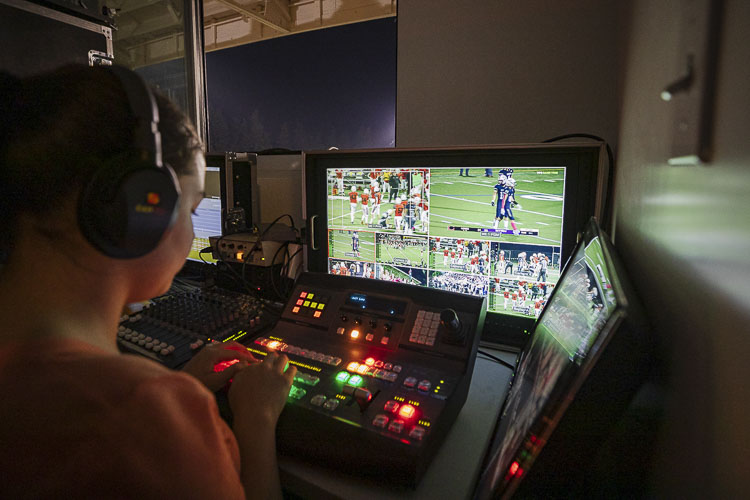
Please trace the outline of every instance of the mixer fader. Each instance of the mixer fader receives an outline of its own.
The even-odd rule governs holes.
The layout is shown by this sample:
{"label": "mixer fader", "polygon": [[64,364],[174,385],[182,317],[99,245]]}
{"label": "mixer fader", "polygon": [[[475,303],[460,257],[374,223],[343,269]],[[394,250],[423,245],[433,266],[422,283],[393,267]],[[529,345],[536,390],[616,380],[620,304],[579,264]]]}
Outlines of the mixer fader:
{"label": "mixer fader", "polygon": [[462,407],[468,392],[485,310],[484,298],[401,284],[347,277],[307,273],[299,278],[292,296],[275,328],[254,340],[247,348],[257,355],[264,356],[271,351],[285,352],[298,370],[287,404],[280,418],[277,433],[279,452],[324,463],[356,475],[368,475],[411,486],[416,485]]}

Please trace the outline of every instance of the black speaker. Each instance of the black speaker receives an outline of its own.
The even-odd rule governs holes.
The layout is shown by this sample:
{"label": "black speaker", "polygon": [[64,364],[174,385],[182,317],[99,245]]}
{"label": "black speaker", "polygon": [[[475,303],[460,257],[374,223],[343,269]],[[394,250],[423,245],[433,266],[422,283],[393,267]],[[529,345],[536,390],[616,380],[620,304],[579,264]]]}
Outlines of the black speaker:
{"label": "black speaker", "polygon": [[140,257],[155,249],[165,232],[170,228],[177,216],[180,191],[178,180],[172,168],[162,162],[161,137],[158,127],[159,115],[156,100],[146,84],[136,73],[123,67],[113,66],[110,70],[118,79],[128,98],[129,106],[136,120],[132,149],[106,162],[82,189],[78,207],[78,221],[82,233],[93,246],[109,257],[127,259]]}

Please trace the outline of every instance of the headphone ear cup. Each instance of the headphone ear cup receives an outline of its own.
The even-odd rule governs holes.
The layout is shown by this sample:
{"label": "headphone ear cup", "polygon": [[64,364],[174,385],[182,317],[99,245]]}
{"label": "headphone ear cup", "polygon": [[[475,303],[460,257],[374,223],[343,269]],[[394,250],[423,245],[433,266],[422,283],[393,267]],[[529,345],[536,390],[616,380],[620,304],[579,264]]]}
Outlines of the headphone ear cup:
{"label": "headphone ear cup", "polygon": [[94,247],[109,257],[124,259],[140,257],[154,250],[165,233],[175,221],[178,212],[179,186],[176,176],[168,165],[158,168],[148,163],[132,165],[132,157],[127,168],[121,159],[98,171],[81,192],[78,210],[79,225],[84,236]]}

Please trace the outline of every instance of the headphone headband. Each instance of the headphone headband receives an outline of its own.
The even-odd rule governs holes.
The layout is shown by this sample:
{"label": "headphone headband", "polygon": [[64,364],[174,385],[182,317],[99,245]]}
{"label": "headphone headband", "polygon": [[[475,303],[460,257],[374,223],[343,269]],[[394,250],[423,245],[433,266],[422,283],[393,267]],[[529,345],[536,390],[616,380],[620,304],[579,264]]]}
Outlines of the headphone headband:
{"label": "headphone headband", "polygon": [[136,119],[136,128],[134,132],[133,145],[135,149],[143,151],[147,156],[143,160],[149,159],[152,164],[158,167],[162,167],[161,136],[159,129],[159,114],[157,102],[147,85],[138,74],[133,71],[121,66],[114,65],[109,68],[119,80],[121,86],[127,96],[130,107]]}

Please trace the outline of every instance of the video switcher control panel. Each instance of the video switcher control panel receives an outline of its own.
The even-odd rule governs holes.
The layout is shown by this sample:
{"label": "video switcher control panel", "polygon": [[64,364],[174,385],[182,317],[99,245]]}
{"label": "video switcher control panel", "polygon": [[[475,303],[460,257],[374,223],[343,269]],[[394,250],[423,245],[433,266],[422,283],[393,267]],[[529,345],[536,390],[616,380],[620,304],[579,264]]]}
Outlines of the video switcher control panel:
{"label": "video switcher control panel", "polygon": [[277,438],[280,453],[314,460],[355,475],[375,476],[399,484],[416,486],[466,400],[485,312],[483,298],[396,283],[324,274],[306,273],[300,277],[279,321],[273,329],[246,346],[259,357],[273,351],[285,352],[298,370],[287,404],[279,420]]}

